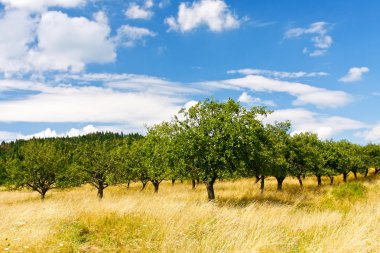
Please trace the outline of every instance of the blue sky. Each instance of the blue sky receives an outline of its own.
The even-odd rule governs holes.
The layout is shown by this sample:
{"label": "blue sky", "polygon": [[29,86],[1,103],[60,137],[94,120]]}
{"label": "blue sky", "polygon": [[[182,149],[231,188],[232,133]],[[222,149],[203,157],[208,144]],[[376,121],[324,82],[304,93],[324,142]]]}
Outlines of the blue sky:
{"label": "blue sky", "polygon": [[230,97],[239,101],[245,106],[263,105],[275,111],[266,121],[292,120],[292,133],[308,131],[316,132],[321,138],[348,139],[357,143],[380,142],[379,98],[380,40],[380,3],[376,1],[287,1],[275,0],[250,1],[197,0],[193,1],[155,0],[117,1],[87,0],[0,0],[0,140],[7,141],[22,138],[78,135],[96,131],[144,132],[144,124],[151,125],[170,118],[182,107],[211,96],[221,101]]}

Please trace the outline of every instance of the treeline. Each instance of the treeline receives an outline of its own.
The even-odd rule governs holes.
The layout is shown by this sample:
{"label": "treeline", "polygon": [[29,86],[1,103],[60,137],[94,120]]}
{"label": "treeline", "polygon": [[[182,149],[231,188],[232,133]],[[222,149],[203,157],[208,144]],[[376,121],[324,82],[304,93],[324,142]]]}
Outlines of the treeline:
{"label": "treeline", "polygon": [[231,99],[223,103],[210,99],[204,101],[188,109],[183,109],[169,122],[164,122],[148,129],[146,136],[135,134],[96,133],[78,137],[54,138],[23,140],[1,144],[0,153],[0,184],[15,189],[22,187],[27,187],[39,193],[43,200],[47,191],[54,188],[63,188],[89,184],[95,186],[99,198],[103,197],[104,190],[110,185],[121,184],[128,185],[132,182],[142,182],[142,190],[150,181],[157,193],[162,180],[191,180],[193,188],[200,182],[205,183],[209,200],[215,199],[214,184],[217,179],[255,178],[261,185],[260,190],[264,190],[265,177],[275,177],[278,184],[278,190],[282,190],[283,181],[288,177],[298,178],[301,187],[306,176],[315,176],[319,187],[322,183],[322,177],[329,177],[332,185],[335,177],[341,174],[345,183],[350,172],[356,177],[359,172],[367,177],[369,168],[375,168],[375,173],[379,173],[380,163],[380,146],[373,144],[362,146],[345,141],[321,140],[315,134],[309,133],[290,135],[290,122],[279,122],[272,124],[263,124],[263,119],[271,112],[263,107],[253,107],[248,109]]}

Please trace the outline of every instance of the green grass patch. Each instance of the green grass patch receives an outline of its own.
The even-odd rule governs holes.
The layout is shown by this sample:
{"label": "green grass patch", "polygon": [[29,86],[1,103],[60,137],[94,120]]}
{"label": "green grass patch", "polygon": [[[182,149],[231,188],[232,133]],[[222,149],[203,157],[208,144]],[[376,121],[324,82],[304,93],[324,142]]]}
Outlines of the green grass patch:
{"label": "green grass patch", "polygon": [[362,199],[366,197],[367,192],[367,188],[360,182],[352,182],[344,184],[338,186],[338,187],[333,188],[332,192],[332,196],[336,199],[339,200],[345,200],[354,201]]}

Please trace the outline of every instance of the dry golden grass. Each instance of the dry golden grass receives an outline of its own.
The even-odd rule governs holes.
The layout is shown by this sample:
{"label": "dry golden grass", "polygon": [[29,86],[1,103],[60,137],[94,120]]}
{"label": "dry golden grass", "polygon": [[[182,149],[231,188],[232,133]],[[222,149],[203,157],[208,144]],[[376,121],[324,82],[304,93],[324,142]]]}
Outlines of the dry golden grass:
{"label": "dry golden grass", "polygon": [[200,185],[193,191],[189,183],[177,183],[173,186],[168,182],[163,183],[158,194],[154,194],[151,186],[141,193],[139,184],[133,184],[130,189],[119,186],[106,189],[103,201],[99,202],[94,189],[89,186],[73,189],[49,192],[44,203],[41,203],[37,194],[32,192],[14,192],[0,191],[0,251],[19,252],[217,252],[380,252],[380,178],[373,177],[368,179],[359,179],[359,190],[350,186],[358,195],[345,194],[347,190],[337,179],[338,186],[329,187],[326,179],[324,187],[317,189],[315,179],[309,178],[305,180],[305,190],[300,190],[296,180],[286,179],[283,192],[276,192],[275,180],[267,179],[265,194],[260,195],[257,185],[251,180],[246,179],[233,182],[217,182],[216,189],[217,201],[208,204],[204,185]]}

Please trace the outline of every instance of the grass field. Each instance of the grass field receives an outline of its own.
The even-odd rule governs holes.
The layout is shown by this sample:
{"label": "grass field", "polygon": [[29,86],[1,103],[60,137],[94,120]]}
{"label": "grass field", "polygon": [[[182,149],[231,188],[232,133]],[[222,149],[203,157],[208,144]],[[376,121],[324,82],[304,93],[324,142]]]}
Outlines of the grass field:
{"label": "grass field", "polygon": [[154,194],[151,185],[144,191],[140,193],[140,184],[134,184],[128,189],[122,186],[106,188],[103,201],[97,201],[95,189],[88,186],[74,189],[50,191],[42,204],[37,193],[30,192],[14,192],[0,191],[0,252],[167,252],[366,252],[380,252],[380,177],[371,176],[365,179],[361,178],[356,182],[350,177],[350,184],[342,184],[338,178],[334,187],[328,186],[327,179],[323,182],[325,186],[317,189],[315,178],[305,179],[305,187],[302,191],[295,180],[289,178],[285,180],[283,192],[276,192],[276,183],[274,179],[267,179],[264,195],[259,194],[259,184],[255,185],[253,180],[244,179],[233,182],[217,182],[215,188],[217,199],[213,204],[208,202],[204,185],[200,185],[193,191],[189,182],[177,183],[173,186],[168,182],[163,182],[158,194]]}

